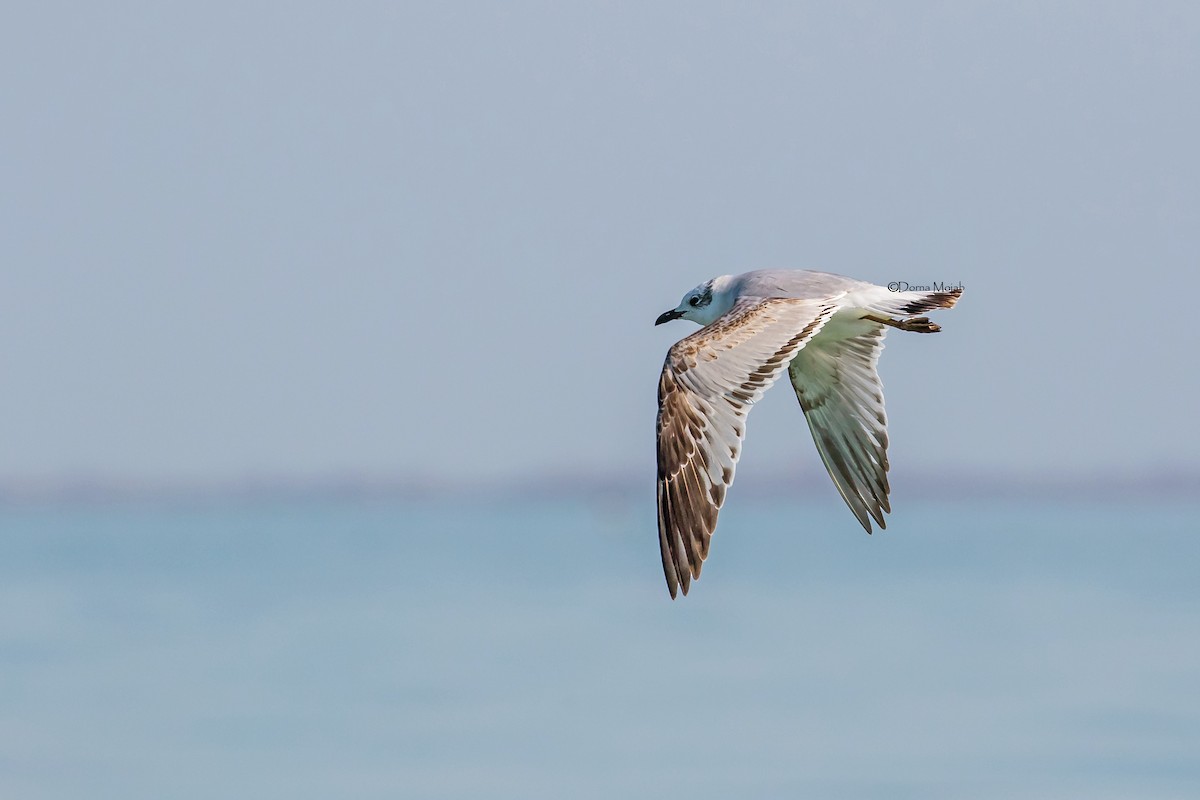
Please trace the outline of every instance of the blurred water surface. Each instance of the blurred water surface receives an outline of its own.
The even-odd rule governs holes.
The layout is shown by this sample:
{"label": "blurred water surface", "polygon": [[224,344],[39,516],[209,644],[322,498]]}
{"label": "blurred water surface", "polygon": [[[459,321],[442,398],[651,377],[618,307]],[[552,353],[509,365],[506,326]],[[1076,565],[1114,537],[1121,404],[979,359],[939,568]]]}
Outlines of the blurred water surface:
{"label": "blurred water surface", "polygon": [[0,506],[0,796],[28,798],[545,798],[815,796],[839,798],[970,797],[1200,797],[1200,552],[1195,503],[908,503],[883,534],[864,536],[844,509],[826,502],[742,501],[727,507],[704,575],[686,599],[671,603],[662,580],[651,504],[618,497],[599,500],[436,501],[351,500]]}

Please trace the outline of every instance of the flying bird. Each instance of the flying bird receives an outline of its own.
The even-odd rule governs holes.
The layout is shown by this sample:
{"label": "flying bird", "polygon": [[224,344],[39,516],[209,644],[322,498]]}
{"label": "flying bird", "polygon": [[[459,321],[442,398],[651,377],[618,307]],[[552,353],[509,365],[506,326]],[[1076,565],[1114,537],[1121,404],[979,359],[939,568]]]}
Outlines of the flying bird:
{"label": "flying bird", "polygon": [[668,352],[659,381],[657,431],[657,487],[658,525],[663,567],[671,597],[688,592],[691,580],[699,578],[728,488],[732,484],[750,409],[786,369],[823,462],[843,499],[869,534],[874,523],[885,529],[884,513],[890,513],[886,421],[882,387],[876,368],[887,328],[931,334],[941,329],[921,313],[954,306],[963,291],[899,291],[830,273],[800,270],[760,270],[714,278],[687,292],[678,306],[657,317],[656,325],[682,318],[705,327],[675,343]]}

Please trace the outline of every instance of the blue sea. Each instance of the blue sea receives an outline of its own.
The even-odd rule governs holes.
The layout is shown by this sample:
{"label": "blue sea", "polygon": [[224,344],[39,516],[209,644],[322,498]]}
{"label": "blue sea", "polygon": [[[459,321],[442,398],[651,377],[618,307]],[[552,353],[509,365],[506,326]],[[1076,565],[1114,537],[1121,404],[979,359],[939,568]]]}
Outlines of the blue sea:
{"label": "blue sea", "polygon": [[997,501],[907,502],[886,532],[865,536],[845,509],[825,500],[737,500],[726,508],[702,578],[687,598],[670,601],[661,574],[651,499],[614,496],[578,499],[272,500],[12,504],[0,507],[0,797],[27,800],[82,798],[662,798],[1200,798],[1200,506],[1193,502]]}

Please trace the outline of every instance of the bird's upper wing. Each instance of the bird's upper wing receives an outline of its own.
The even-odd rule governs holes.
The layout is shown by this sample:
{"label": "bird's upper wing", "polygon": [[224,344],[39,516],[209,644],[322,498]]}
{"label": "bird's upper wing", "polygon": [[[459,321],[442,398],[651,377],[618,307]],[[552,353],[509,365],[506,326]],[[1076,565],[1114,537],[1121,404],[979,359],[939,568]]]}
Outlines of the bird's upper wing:
{"label": "bird's upper wing", "polygon": [[658,523],[664,572],[673,598],[681,585],[685,595],[692,579],[699,576],[727,487],[732,483],[749,410],[837,308],[837,297],[822,300],[760,299],[739,301],[726,315],[670,347],[659,383],[658,442]]}
{"label": "bird's upper wing", "polygon": [[840,494],[869,534],[872,517],[882,530],[886,526],[883,514],[891,511],[889,499],[886,419],[882,386],[876,367],[883,345],[885,326],[863,320],[864,332],[844,338],[819,337],[802,350],[792,362],[789,369],[790,377],[821,457]]}

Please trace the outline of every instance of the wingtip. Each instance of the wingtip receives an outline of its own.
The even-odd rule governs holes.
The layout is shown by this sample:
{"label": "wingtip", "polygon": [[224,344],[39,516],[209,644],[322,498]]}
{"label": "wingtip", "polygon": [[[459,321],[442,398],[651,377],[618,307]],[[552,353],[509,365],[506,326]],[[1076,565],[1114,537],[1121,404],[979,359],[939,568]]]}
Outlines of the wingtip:
{"label": "wingtip", "polygon": [[886,530],[886,518],[881,507],[879,510],[873,509],[868,509],[870,516],[865,520],[859,519],[860,523],[868,535],[872,535],[875,532],[872,523],[881,531]]}

